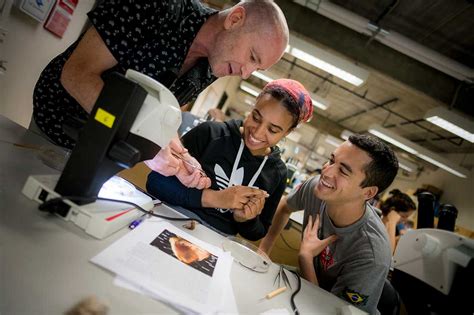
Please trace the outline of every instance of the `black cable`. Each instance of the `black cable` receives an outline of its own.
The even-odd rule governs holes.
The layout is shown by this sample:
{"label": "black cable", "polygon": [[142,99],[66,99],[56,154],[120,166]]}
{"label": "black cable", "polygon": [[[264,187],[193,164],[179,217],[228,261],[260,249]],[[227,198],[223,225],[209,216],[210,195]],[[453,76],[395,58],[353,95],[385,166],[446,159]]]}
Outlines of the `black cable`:
{"label": "black cable", "polygon": [[61,196],[63,197],[58,197],[50,199],[39,205],[39,211],[48,211],[47,209],[48,205],[52,205],[56,203],[62,202],[63,200],[78,201],[83,201],[100,200],[128,204],[133,206],[146,214],[156,217],[172,221],[196,221],[201,224],[203,224],[201,220],[193,218],[186,218],[170,217],[157,214],[151,211],[148,211],[140,206],[132,202],[124,200],[115,199],[99,197],[91,197],[69,196]]}
{"label": "black cable", "polygon": [[299,312],[294,300],[294,299],[299,292],[301,288],[301,279],[299,275],[295,272],[291,270],[288,270],[296,276],[297,280],[297,287],[296,291],[292,293],[291,298],[290,300],[292,309],[295,315],[299,315]]}

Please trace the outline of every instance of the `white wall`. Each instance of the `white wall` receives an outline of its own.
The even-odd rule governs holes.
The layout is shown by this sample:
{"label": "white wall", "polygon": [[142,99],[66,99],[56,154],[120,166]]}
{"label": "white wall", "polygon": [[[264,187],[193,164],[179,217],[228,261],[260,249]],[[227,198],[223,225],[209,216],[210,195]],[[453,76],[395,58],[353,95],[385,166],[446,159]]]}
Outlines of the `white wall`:
{"label": "white wall", "polygon": [[6,25],[8,33],[4,43],[2,58],[8,61],[6,74],[0,76],[0,114],[9,118],[24,126],[28,126],[32,113],[32,95],[35,84],[41,72],[51,59],[66,49],[79,35],[87,19],[86,14],[93,6],[95,0],[80,0],[71,21],[62,39],[60,39],[44,29],[42,24],[34,20],[14,7],[13,7]]}
{"label": "white wall", "polygon": [[[392,185],[385,191],[387,192],[392,189],[397,188],[404,192],[413,191],[420,187],[424,184],[428,184],[444,190],[440,202],[453,204],[458,210],[458,218],[455,224],[474,231],[474,169],[472,167],[467,179],[460,178],[441,169],[438,169],[434,171],[425,169],[416,180],[409,180],[397,177]],[[449,154],[444,156],[453,162],[471,166],[474,164],[474,154],[465,155],[455,154]]]}

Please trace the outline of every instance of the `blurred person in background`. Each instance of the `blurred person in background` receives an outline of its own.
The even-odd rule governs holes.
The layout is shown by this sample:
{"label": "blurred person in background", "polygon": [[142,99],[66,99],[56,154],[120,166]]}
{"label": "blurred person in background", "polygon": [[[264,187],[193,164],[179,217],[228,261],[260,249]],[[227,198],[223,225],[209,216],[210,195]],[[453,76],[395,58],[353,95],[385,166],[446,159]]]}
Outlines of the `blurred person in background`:
{"label": "blurred person in background", "polygon": [[416,206],[412,199],[406,194],[397,189],[395,189],[389,192],[391,196],[381,203],[380,208],[382,212],[382,221],[386,227],[390,242],[391,252],[394,253],[398,238],[401,235],[408,229],[413,227],[413,226],[408,219],[416,210]]}

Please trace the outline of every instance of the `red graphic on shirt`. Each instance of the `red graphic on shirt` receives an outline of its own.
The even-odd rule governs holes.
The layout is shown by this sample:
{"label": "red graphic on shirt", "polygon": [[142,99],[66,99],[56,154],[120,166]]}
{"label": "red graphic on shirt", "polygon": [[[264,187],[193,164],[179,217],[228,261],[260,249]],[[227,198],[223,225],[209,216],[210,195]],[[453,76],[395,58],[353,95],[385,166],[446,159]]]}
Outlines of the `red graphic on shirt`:
{"label": "red graphic on shirt", "polygon": [[328,246],[320,253],[319,258],[320,262],[323,267],[324,271],[325,271],[331,267],[334,263],[334,259],[333,255],[330,250],[329,246]]}

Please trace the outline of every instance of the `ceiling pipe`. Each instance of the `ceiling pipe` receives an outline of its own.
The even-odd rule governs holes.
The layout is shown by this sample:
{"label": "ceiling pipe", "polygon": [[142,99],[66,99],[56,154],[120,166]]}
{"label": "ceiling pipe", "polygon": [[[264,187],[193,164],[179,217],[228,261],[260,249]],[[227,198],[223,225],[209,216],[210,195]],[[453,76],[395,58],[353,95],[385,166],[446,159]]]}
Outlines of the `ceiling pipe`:
{"label": "ceiling pipe", "polygon": [[370,44],[377,36],[381,31],[383,31],[381,24],[382,20],[389,14],[398,6],[399,2],[399,0],[393,0],[391,4],[386,7],[381,14],[377,17],[373,23],[377,28],[376,30],[372,32],[372,35],[367,42],[366,46],[370,45]]}
{"label": "ceiling pipe", "polygon": [[[453,77],[459,80],[474,83],[474,70],[458,62],[420,44],[396,32],[390,31],[388,34],[384,32],[378,32],[374,38],[387,46]],[[370,37],[374,34],[368,27],[371,22],[367,19],[326,0],[322,0],[316,5],[311,5],[311,1],[303,0],[293,0],[294,2],[306,7],[357,32],[364,34]]]}
{"label": "ceiling pipe", "polygon": [[[425,127],[420,123],[416,122],[397,112],[383,106],[384,104],[380,104],[368,98],[365,94],[361,95],[354,91],[344,86],[339,84],[332,80],[319,74],[304,67],[296,63],[296,58],[288,59],[286,57],[282,57],[280,60],[291,64],[291,68],[296,67],[304,71],[322,79],[339,88],[375,106],[369,110],[377,108],[384,110],[402,119],[406,122],[413,124],[427,132],[435,135],[439,138],[443,138],[453,144],[458,146],[462,144],[462,138],[460,143],[454,141],[447,137],[441,135],[435,131]],[[338,124],[340,122],[332,121]]]}

